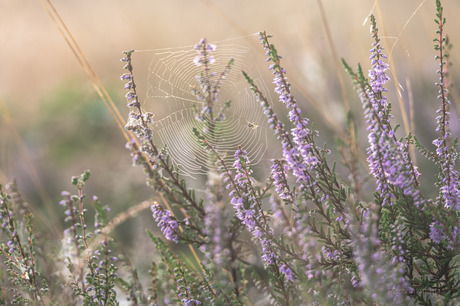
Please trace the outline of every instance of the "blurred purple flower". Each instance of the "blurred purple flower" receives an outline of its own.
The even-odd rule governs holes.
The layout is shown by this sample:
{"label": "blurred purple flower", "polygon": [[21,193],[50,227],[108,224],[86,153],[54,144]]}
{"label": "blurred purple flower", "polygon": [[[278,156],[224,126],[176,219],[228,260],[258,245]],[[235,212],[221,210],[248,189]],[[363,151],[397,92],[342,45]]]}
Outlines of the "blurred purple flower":
{"label": "blurred purple flower", "polygon": [[172,215],[169,210],[164,210],[159,204],[155,204],[151,206],[151,211],[153,212],[153,216],[158,225],[165,236],[166,239],[173,241],[177,243],[178,241],[177,231],[178,229],[178,223]]}
{"label": "blurred purple flower", "polygon": [[444,239],[445,235],[444,231],[442,229],[442,225],[438,222],[434,222],[430,224],[430,237],[433,242],[438,244]]}

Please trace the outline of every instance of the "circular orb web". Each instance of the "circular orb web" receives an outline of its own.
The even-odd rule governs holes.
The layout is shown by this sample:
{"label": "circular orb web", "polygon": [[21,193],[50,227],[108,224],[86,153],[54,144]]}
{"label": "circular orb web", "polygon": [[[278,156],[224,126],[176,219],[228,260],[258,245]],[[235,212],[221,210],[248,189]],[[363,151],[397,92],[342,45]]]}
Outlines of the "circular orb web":
{"label": "circular orb web", "polygon": [[[135,52],[149,52],[153,53],[148,72],[145,99],[140,101],[146,111],[152,112],[155,116],[153,126],[155,143],[159,148],[166,146],[172,161],[179,168],[182,175],[194,178],[199,175],[205,175],[214,166],[209,163],[209,155],[199,143],[193,132],[194,127],[202,131],[205,123],[196,120],[196,111],[202,110],[203,102],[198,100],[192,90],[200,88],[197,78],[203,71],[203,66],[196,66],[193,61],[198,54],[191,46],[185,47],[154,50],[140,50]],[[249,86],[242,73],[242,69],[253,78],[258,87],[267,92],[267,87],[255,62],[248,40],[257,40],[257,35],[244,37],[211,43],[216,44],[216,49],[212,54],[216,61],[210,66],[212,72],[219,75],[223,72],[232,58],[234,62],[230,71],[221,85],[218,100],[214,105],[215,114],[219,112],[224,106],[226,102],[230,101],[230,107],[224,111],[225,119],[216,125],[215,137],[207,140],[218,149],[219,154],[230,168],[233,163],[235,151],[241,146],[248,154],[251,164],[256,165],[263,160],[267,160],[268,138],[273,138],[273,132],[268,128],[267,120],[259,103],[250,90]]]}

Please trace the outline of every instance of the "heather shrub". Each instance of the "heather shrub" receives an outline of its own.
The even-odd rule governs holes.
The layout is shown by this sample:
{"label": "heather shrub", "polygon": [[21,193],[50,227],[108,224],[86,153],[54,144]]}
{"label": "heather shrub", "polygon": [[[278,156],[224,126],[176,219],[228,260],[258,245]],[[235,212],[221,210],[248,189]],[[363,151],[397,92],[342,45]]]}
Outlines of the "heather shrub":
{"label": "heather shrub", "polygon": [[[195,46],[196,56],[192,62],[200,69],[189,92],[195,96],[194,122],[190,127],[194,140],[201,148],[206,160],[203,191],[197,191],[167,145],[161,146],[155,140],[155,114],[145,110],[136,88],[133,59],[134,51],[126,51],[122,60],[126,71],[123,76],[130,112],[127,127],[133,164],[143,168],[147,183],[153,190],[153,201],[137,205],[120,217],[130,217],[147,205],[162,235],[145,232],[158,252],[154,254],[142,254],[142,258],[151,263],[149,271],[137,269],[119,246],[119,239],[111,232],[120,220],[110,218],[110,209],[95,196],[89,201],[83,189],[90,176],[89,171],[72,178],[75,192],[61,192],[67,227],[60,244],[48,243],[34,228],[31,211],[20,195],[14,182],[4,187],[0,185],[1,241],[3,268],[0,274],[2,303],[47,305],[57,303],[112,305],[124,302],[134,305],[249,305],[254,303],[284,305],[413,305],[455,305],[460,302],[459,233],[460,224],[457,139],[451,133],[448,68],[451,45],[444,31],[445,20],[441,3],[437,0],[435,48],[436,55],[439,96],[426,98],[439,106],[435,115],[437,138],[427,145],[410,133],[404,136],[394,119],[386,87],[391,75],[374,16],[370,16],[372,47],[370,51],[370,68],[366,74],[360,64],[355,70],[346,61],[342,61],[360,100],[367,130],[358,132],[350,109],[347,118],[347,135],[337,140],[336,146],[321,145],[320,131],[297,102],[286,70],[270,35],[265,32],[257,33],[273,77],[273,89],[279,101],[274,101],[248,71],[235,71],[235,59],[229,56],[223,70],[216,70],[214,55],[219,46],[202,39]],[[261,180],[254,172],[254,164],[244,146],[239,146],[230,154],[223,147],[219,134],[224,128],[234,101],[221,100],[221,89],[233,73],[242,74],[276,138],[281,156],[269,162],[270,174]],[[436,167],[432,182],[425,186],[419,181],[422,173],[414,159],[415,149]],[[358,146],[357,133],[367,134],[368,144],[364,151]],[[287,119],[275,112],[274,102],[287,108]],[[255,123],[247,122],[248,131],[259,128]],[[339,153],[340,159],[331,158],[333,149]],[[88,202],[95,217],[88,218]]]}

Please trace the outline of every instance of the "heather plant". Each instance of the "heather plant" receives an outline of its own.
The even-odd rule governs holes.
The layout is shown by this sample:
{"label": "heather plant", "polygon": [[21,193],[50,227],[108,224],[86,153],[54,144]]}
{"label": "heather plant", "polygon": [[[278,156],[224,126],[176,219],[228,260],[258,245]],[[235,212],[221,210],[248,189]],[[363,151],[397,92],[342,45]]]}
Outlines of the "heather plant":
{"label": "heather plant", "polygon": [[[203,192],[194,190],[166,146],[159,146],[155,141],[155,115],[145,110],[137,92],[132,55],[136,51],[126,51],[122,60],[126,71],[120,78],[125,81],[130,112],[126,129],[132,137],[127,145],[131,152],[133,164],[142,167],[155,196],[150,204],[152,220],[161,231],[160,237],[150,231],[146,232],[158,254],[143,254],[143,259],[153,261],[148,271],[137,271],[111,231],[116,222],[109,218],[110,209],[93,196],[91,209],[95,218],[88,218],[88,201],[83,189],[90,176],[88,171],[71,179],[76,193],[62,192],[68,228],[60,245],[47,245],[33,227],[32,214],[13,183],[4,188],[0,185],[1,246],[5,269],[0,273],[2,290],[0,303],[35,304],[68,303],[90,305],[114,305],[126,300],[133,305],[248,305],[252,303],[284,305],[394,305],[457,305],[460,301],[460,225],[457,139],[451,133],[448,68],[451,45],[444,32],[443,8],[439,0],[436,4],[436,36],[434,40],[439,79],[436,85],[439,89],[436,134],[433,150],[411,134],[401,136],[386,95],[390,69],[374,16],[369,18],[373,40],[368,74],[359,64],[355,70],[343,59],[343,65],[355,87],[362,105],[368,142],[365,162],[360,156],[356,126],[351,113],[347,114],[348,137],[336,143],[342,160],[333,160],[330,148],[320,143],[320,134],[312,120],[305,115],[296,99],[281,56],[272,42],[272,36],[264,32],[258,34],[270,70],[273,74],[274,93],[287,110],[287,119],[278,115],[268,95],[246,71],[234,71],[235,59],[230,57],[222,70],[216,70],[214,54],[219,46],[202,39],[195,45],[196,55],[193,63],[202,70],[195,78],[195,87],[190,89],[196,98],[194,140],[206,151],[206,184]],[[270,176],[261,180],[256,178],[253,162],[243,146],[235,147],[231,164],[216,138],[226,119],[226,112],[233,106],[231,101],[223,101],[219,93],[231,73],[242,73],[277,139],[283,155],[270,161]],[[437,167],[432,184],[424,187],[420,181],[421,173],[413,157],[414,148]],[[94,219],[94,225],[89,227],[87,219]],[[258,128],[249,122],[247,128]]]}

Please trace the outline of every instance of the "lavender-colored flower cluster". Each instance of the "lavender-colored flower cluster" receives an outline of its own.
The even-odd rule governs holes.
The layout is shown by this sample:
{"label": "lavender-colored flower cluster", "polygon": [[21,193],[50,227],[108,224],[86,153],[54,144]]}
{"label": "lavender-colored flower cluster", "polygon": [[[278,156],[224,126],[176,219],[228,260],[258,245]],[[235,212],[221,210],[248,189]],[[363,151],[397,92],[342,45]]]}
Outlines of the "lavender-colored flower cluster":
{"label": "lavender-colored flower cluster", "polygon": [[233,58],[229,60],[223,71],[219,74],[210,69],[216,60],[212,54],[216,51],[216,45],[208,43],[205,39],[201,39],[199,43],[194,46],[194,50],[199,54],[194,58],[193,63],[198,67],[203,66],[203,72],[195,77],[199,87],[191,89],[194,95],[195,95],[198,101],[202,102],[202,106],[201,111],[197,114],[196,119],[201,122],[207,122],[208,126],[205,131],[212,134],[213,123],[225,120],[225,115],[224,111],[226,107],[222,107],[218,114],[215,110],[219,101],[220,90],[222,83],[230,72],[234,62]]}
{"label": "lavender-colored flower cluster", "polygon": [[161,229],[166,239],[176,242],[178,241],[177,230],[178,232],[178,223],[172,215],[169,210],[164,210],[159,204],[155,204],[151,206],[151,210],[153,213],[153,217],[157,224]]}
{"label": "lavender-colored flower cluster", "polygon": [[198,53],[198,54],[193,61],[195,65],[199,66],[204,65],[211,65],[215,62],[215,58],[211,55],[208,54],[211,53],[215,51],[216,49],[216,45],[207,43],[205,39],[201,39],[199,43],[194,46],[194,48]]}
{"label": "lavender-colored flower cluster", "polygon": [[236,186],[229,186],[230,188],[235,187],[231,201],[230,201],[234,208],[236,217],[244,224],[252,235],[252,237],[260,243],[262,250],[262,259],[264,263],[269,266],[276,266],[283,275],[290,281],[294,281],[292,270],[287,263],[280,259],[279,255],[276,254],[273,245],[273,240],[274,234],[272,229],[268,226],[265,214],[262,209],[260,202],[254,191],[254,187],[255,181],[252,177],[252,171],[246,151],[240,148],[234,153],[235,162],[232,164],[236,172],[234,179]]}
{"label": "lavender-colored flower cluster", "polygon": [[[247,154],[244,150],[239,149],[234,153],[235,161],[233,164],[236,173],[234,180],[237,185],[233,192],[231,192],[232,196],[230,202],[233,206],[235,210],[235,214],[254,236],[260,239],[262,236],[263,230],[258,225],[258,220],[263,213],[261,211],[257,211],[257,200],[254,196],[252,189],[255,182],[251,176],[252,172]],[[261,242],[263,250],[263,257],[266,264],[273,264],[273,260],[275,259],[275,254],[269,249],[269,245],[267,241],[261,238]],[[235,187],[230,185],[229,188]]]}
{"label": "lavender-colored flower cluster", "polygon": [[389,66],[383,60],[387,58],[383,51],[378,34],[375,19],[371,17],[372,34],[375,40],[370,56],[372,68],[369,71],[369,85],[366,89],[365,94],[361,95],[368,131],[368,141],[370,145],[367,151],[370,171],[377,180],[378,186],[377,191],[381,193],[382,205],[393,205],[395,198],[394,193],[390,189],[396,187],[401,188],[404,196],[410,196],[414,204],[417,206],[423,205],[423,199],[421,196],[417,179],[419,174],[409,157],[408,146],[406,146],[396,139],[395,132],[391,126],[391,117],[389,105],[384,94],[387,90],[384,86],[390,80],[386,72]]}
{"label": "lavender-colored flower cluster", "polygon": [[[315,151],[317,149],[313,141],[313,137],[317,135],[317,131],[310,130],[309,125],[309,119],[301,117],[301,112],[294,97],[291,93],[291,85],[288,81],[285,69],[281,66],[280,62],[282,58],[277,52],[273,45],[270,45],[268,41],[269,36],[265,35],[264,33],[260,33],[260,40],[268,56],[267,60],[273,62],[268,69],[273,71],[274,76],[275,92],[278,94],[280,102],[284,103],[289,110],[289,119],[295,127],[291,131],[293,143],[283,145],[283,154],[290,167],[298,179],[304,183],[306,188],[314,184],[310,172],[314,170],[319,161]],[[268,121],[274,121],[270,117]]]}
{"label": "lavender-colored flower cluster", "polygon": [[288,184],[287,178],[287,174],[289,170],[289,168],[285,162],[278,160],[272,160],[271,173],[274,182],[275,190],[281,199],[287,203],[292,203],[294,200],[294,196]]}
{"label": "lavender-colored flower cluster", "polygon": [[354,247],[354,255],[356,258],[357,266],[361,280],[354,283],[354,287],[360,287],[370,291],[371,297],[378,302],[384,304],[405,304],[409,301],[405,294],[414,292],[414,289],[410,287],[404,275],[404,269],[400,262],[391,260],[386,252],[381,248],[382,242],[379,238],[378,223],[378,217],[375,211],[379,211],[375,207],[371,207],[371,210],[364,217],[364,223],[362,227],[357,227],[357,224],[352,225],[350,229],[353,234],[351,240]]}
{"label": "lavender-colored flower cluster", "polygon": [[446,238],[449,249],[456,249],[460,244],[460,219],[459,215],[460,205],[460,198],[459,175],[458,171],[455,167],[459,159],[457,147],[452,144],[452,137],[450,129],[450,119],[451,115],[449,110],[451,103],[449,99],[449,82],[448,78],[449,54],[449,50],[451,46],[448,40],[444,35],[444,28],[446,21],[443,15],[443,9],[439,0],[436,2],[437,10],[437,19],[434,19],[438,25],[437,36],[434,40],[435,44],[435,50],[438,52],[435,58],[439,61],[439,82],[436,83],[439,89],[438,99],[441,103],[436,116],[437,124],[436,131],[439,135],[432,143],[436,146],[435,155],[435,162],[439,169],[438,178],[439,196],[436,202],[436,213],[430,226],[431,229],[430,236],[437,244]]}

